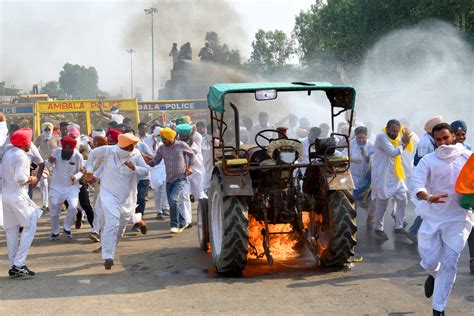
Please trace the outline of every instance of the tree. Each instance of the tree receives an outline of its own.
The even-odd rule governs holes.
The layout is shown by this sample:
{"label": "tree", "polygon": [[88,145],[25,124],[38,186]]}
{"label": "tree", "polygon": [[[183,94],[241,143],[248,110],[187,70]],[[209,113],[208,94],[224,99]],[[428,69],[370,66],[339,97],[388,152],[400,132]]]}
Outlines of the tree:
{"label": "tree", "polygon": [[408,0],[391,1],[387,0],[329,0],[325,2],[317,0],[310,10],[300,13],[296,18],[294,33],[299,45],[299,54],[303,62],[307,65],[316,66],[323,60],[330,58],[342,65],[356,65],[361,62],[366,51],[382,36],[393,30],[414,25],[428,18],[435,18],[455,24],[466,36],[470,42],[474,44],[474,0],[447,0],[443,1],[423,0],[416,1]]}
{"label": "tree", "polygon": [[63,69],[60,73],[59,82],[60,88],[68,95],[75,99],[95,98],[98,91],[98,77],[96,69],[93,67],[86,68],[83,66],[66,63],[63,67]]}
{"label": "tree", "polygon": [[6,96],[15,96],[19,94],[20,93],[20,89],[17,89],[13,87],[15,86],[9,87],[7,87],[7,83],[5,81],[1,81],[0,84],[0,94]]}
{"label": "tree", "polygon": [[250,57],[249,62],[251,64],[257,65],[261,67],[265,70],[269,70],[285,66],[291,56],[295,51],[294,46],[294,41],[288,37],[283,31],[278,30],[266,32],[260,29],[255,35],[255,39],[252,43],[253,50]]}
{"label": "tree", "polygon": [[65,93],[64,92],[59,86],[59,82],[55,81],[48,81],[41,89],[41,93],[43,93],[47,94],[51,97],[61,99],[65,97]]}

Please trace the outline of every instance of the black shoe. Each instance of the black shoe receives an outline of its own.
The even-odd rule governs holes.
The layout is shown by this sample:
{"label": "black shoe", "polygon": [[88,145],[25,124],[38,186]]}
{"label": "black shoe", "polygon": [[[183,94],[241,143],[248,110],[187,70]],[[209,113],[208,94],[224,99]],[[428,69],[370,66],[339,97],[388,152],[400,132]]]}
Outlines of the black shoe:
{"label": "black shoe", "polygon": [[168,209],[165,209],[162,211],[162,215],[165,216],[170,216],[170,213]]}
{"label": "black shoe", "polygon": [[134,224],[131,230],[134,232],[139,232],[140,230],[140,229],[138,224]]}
{"label": "black shoe", "polygon": [[20,277],[24,276],[31,277],[35,276],[35,274],[33,271],[29,270],[27,266],[25,265],[21,267],[19,267],[13,266],[12,269],[9,270],[9,275],[12,277]]}
{"label": "black shoe", "polygon": [[193,204],[195,202],[195,198],[194,195],[191,194],[190,196],[190,200]]}
{"label": "black shoe", "polygon": [[159,213],[157,213],[156,219],[159,220],[163,220],[164,219],[163,214]]}
{"label": "black shoe", "polygon": [[440,311],[442,312],[433,309],[433,316],[445,316],[445,315],[444,311]]}
{"label": "black shoe", "polygon": [[114,263],[113,264],[113,259],[105,259],[104,264],[105,269],[107,270],[111,270],[111,266],[112,267]]}
{"label": "black shoe", "polygon": [[470,273],[473,274],[474,274],[474,259],[470,259]]}
{"label": "black shoe", "polygon": [[429,275],[426,280],[424,286],[425,297],[429,298],[432,297],[434,289],[434,284],[435,280],[433,276]]}
{"label": "black shoe", "polygon": [[80,229],[82,225],[82,213],[78,212],[77,217],[76,215],[75,227],[76,229]]}
{"label": "black shoe", "polygon": [[72,239],[73,237],[71,231],[65,230],[64,228],[63,232],[64,236],[69,239]]}
{"label": "black shoe", "polygon": [[408,235],[405,229],[404,228],[400,228],[398,229],[394,229],[394,234],[400,236],[406,236]]}
{"label": "black shoe", "polygon": [[92,232],[94,233],[90,233],[88,237],[91,240],[96,243],[99,242],[100,242],[100,237],[98,233]]}
{"label": "black shoe", "polygon": [[377,239],[386,240],[390,239],[389,238],[387,234],[382,230],[378,230],[376,229],[374,230],[375,236],[373,236]]}
{"label": "black shoe", "polygon": [[51,234],[51,236],[49,238],[50,241],[55,241],[59,239],[59,234]]}

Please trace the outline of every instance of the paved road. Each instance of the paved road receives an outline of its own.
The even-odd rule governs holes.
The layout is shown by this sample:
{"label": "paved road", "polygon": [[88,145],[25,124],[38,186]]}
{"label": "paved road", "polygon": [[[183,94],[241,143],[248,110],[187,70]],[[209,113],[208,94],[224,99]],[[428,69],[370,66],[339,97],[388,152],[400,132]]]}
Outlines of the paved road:
{"label": "paved road", "polygon": [[[426,276],[419,266],[416,249],[408,239],[391,237],[390,241],[382,242],[375,241],[363,225],[366,216],[362,210],[358,215],[359,229],[358,236],[357,257],[363,257],[363,261],[349,271],[334,271],[317,267],[310,255],[306,253],[300,258],[285,262],[276,260],[275,265],[270,267],[262,260],[251,260],[241,278],[221,277],[214,271],[210,256],[198,249],[196,226],[179,235],[171,236],[168,231],[170,222],[155,220],[150,206],[146,217],[150,232],[145,236],[128,232],[118,248],[115,264],[111,271],[105,271],[99,255],[92,252],[99,246],[86,239],[90,229],[86,224],[81,230],[73,232],[74,240],[61,239],[55,242],[48,241],[49,231],[49,221],[48,214],[41,219],[37,235],[29,256],[28,264],[38,275],[33,279],[8,279],[5,236],[2,230],[0,234],[0,315],[10,314],[124,314],[129,313],[158,314],[277,314],[360,315],[403,315],[408,314],[431,315],[431,302],[423,296],[422,286]],[[449,315],[474,315],[474,276],[469,274],[467,248],[460,259],[458,276],[447,311]],[[392,228],[393,221],[389,215],[386,219],[387,230]]]}

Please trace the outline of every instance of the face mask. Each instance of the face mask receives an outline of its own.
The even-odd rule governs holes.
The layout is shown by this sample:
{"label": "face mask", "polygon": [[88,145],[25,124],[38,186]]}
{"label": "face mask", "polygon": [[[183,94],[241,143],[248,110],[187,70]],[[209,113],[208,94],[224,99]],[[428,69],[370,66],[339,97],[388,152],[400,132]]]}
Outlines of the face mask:
{"label": "face mask", "polygon": [[73,153],[73,151],[66,150],[62,149],[64,150],[61,150],[61,158],[64,160],[68,160],[72,157]]}
{"label": "face mask", "polygon": [[131,152],[124,150],[119,147],[118,148],[117,153],[120,158],[122,159],[126,159],[130,157],[131,156]]}
{"label": "face mask", "polygon": [[117,109],[109,111],[113,114],[118,114],[119,112],[119,110]]}
{"label": "face mask", "polygon": [[42,134],[44,139],[47,140],[51,138],[52,134],[52,133],[51,131],[47,132],[45,130]]}

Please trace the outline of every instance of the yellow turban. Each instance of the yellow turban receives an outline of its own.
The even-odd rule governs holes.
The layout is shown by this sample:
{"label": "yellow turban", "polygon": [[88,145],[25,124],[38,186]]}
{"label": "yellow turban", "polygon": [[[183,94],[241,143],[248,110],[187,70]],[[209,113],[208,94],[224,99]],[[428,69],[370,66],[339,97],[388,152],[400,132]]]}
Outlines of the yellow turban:
{"label": "yellow turban", "polygon": [[443,122],[443,117],[441,116],[437,116],[432,118],[427,121],[424,127],[424,129],[426,132],[431,134],[432,132],[433,127],[438,124]]}
{"label": "yellow turban", "polygon": [[169,128],[163,128],[162,130],[161,128],[160,134],[162,138],[167,140],[171,142],[173,142],[175,138],[177,133],[173,130]]}
{"label": "yellow turban", "polygon": [[53,124],[48,122],[46,122],[41,125],[41,130],[44,131],[46,127],[49,127],[52,132],[53,128]]}
{"label": "yellow turban", "polygon": [[122,134],[118,135],[118,144],[120,148],[124,148],[129,146],[133,144],[134,145],[138,143],[139,139],[131,133],[124,133],[126,134]]}

